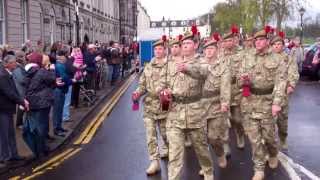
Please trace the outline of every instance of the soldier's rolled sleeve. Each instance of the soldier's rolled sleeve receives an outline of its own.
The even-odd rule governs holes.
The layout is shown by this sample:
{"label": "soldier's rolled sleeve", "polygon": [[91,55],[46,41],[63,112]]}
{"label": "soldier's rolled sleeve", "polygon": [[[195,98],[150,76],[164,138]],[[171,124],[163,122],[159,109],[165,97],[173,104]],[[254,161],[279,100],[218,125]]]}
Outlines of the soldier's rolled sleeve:
{"label": "soldier's rolled sleeve", "polygon": [[229,67],[228,63],[224,63],[223,65],[222,63],[222,74],[221,78],[220,95],[220,101],[225,104],[230,105],[231,97],[231,77],[232,75],[230,65]]}
{"label": "soldier's rolled sleeve", "polygon": [[241,62],[240,63],[239,68],[239,72],[240,73],[236,74],[236,80],[237,78],[236,83],[236,85],[240,88],[242,88],[243,84],[242,78],[243,74],[244,74],[248,73],[246,71],[246,67],[245,69],[246,65],[246,58],[248,58],[244,55],[243,54],[243,58]]}
{"label": "soldier's rolled sleeve", "polygon": [[289,57],[288,74],[288,82],[291,87],[295,88],[297,83],[299,79],[299,75],[298,66],[297,64],[291,56]]}
{"label": "soldier's rolled sleeve", "polygon": [[287,71],[288,65],[286,62],[282,61],[280,64],[278,69],[277,70],[277,74],[275,82],[274,90],[273,95],[273,105],[278,105],[280,106],[284,100],[284,99],[286,96],[287,78],[288,74]]}
{"label": "soldier's rolled sleeve", "polygon": [[199,79],[205,79],[203,78],[207,77],[209,70],[208,72],[209,64],[204,64],[204,63],[202,64],[198,63],[196,64],[186,64],[186,70],[185,74],[186,74],[194,78]]}
{"label": "soldier's rolled sleeve", "polygon": [[141,94],[141,95],[146,93],[146,87],[147,89],[146,85],[146,81],[145,70],[140,77],[137,89],[134,91],[136,92],[140,94]]}

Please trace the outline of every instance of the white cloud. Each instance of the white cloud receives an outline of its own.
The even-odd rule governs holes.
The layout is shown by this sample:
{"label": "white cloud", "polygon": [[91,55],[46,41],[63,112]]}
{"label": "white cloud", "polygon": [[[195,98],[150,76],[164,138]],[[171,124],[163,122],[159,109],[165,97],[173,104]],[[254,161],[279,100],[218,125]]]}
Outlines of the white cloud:
{"label": "white cloud", "polygon": [[148,13],[151,17],[152,20],[161,20],[163,16],[167,19],[169,18],[172,19],[178,20],[187,19],[191,19],[198,16],[206,13],[210,11],[215,4],[225,0],[197,0],[193,1],[187,0],[140,0],[141,4],[147,9]]}
{"label": "white cloud", "polygon": [[[167,18],[179,20],[180,19],[191,19],[200,15],[207,13],[213,6],[219,2],[222,2],[226,0],[192,0],[194,1],[188,0],[139,0],[143,6],[147,9],[148,13],[151,17],[152,20],[161,20],[163,16],[167,19]],[[319,0],[306,0],[303,4],[307,11],[306,12],[305,17],[309,16],[314,17],[318,13],[320,13],[320,7]]]}

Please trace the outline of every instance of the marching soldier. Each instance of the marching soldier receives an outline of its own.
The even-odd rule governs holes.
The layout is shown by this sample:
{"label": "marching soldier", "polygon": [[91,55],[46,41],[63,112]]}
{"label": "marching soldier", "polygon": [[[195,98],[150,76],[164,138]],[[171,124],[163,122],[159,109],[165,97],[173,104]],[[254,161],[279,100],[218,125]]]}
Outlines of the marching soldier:
{"label": "marching soldier", "polygon": [[180,61],[182,60],[181,55],[181,49],[180,38],[179,40],[180,36],[179,35],[179,38],[176,38],[170,41],[169,43],[170,49],[170,53],[169,60],[176,61],[174,62]]}
{"label": "marching soldier", "polygon": [[264,171],[267,160],[270,168],[276,168],[278,165],[278,161],[277,157],[278,151],[276,143],[276,118],[279,114],[281,110],[281,105],[286,96],[285,91],[287,83],[286,62],[275,58],[268,49],[268,32],[265,30],[261,30],[254,35],[255,43],[255,52],[245,54],[240,66],[240,72],[238,78],[239,86],[242,87],[242,91],[241,110],[247,114],[244,124],[245,131],[249,138],[252,148],[252,153],[254,165],[254,173],[253,180],[262,180],[264,177]]}
{"label": "marching soldier", "polygon": [[[177,63],[181,62],[182,61],[181,50],[181,40],[183,37],[184,36],[180,35],[178,37],[174,39],[169,42],[170,48],[170,53],[171,51],[170,57],[169,59]],[[188,135],[186,135],[185,146],[187,147],[191,147],[192,144],[190,139]]]}
{"label": "marching soldier", "polygon": [[[231,96],[231,80],[230,61],[221,59],[217,59],[217,49],[218,49],[216,41],[209,41],[204,45],[204,49],[205,57],[200,64],[191,65],[189,64],[183,67],[182,68],[184,73],[189,75],[192,77],[205,80],[202,93],[202,101],[204,105],[205,111],[204,118],[207,122],[207,128],[208,140],[217,156],[218,156],[218,163],[219,167],[224,168],[227,166],[227,162],[223,146],[226,143],[223,137],[228,132],[227,115],[229,109]],[[203,171],[200,171],[199,175],[203,175]]]}
{"label": "marching soldier", "polygon": [[[235,130],[237,145],[238,148],[243,149],[245,145],[244,134],[244,129],[242,123],[242,114],[240,109],[241,93],[241,88],[238,87],[236,83],[236,77],[239,72],[239,67],[242,60],[242,53],[237,50],[238,46],[237,45],[238,40],[237,39],[237,35],[236,31],[234,32],[230,32],[224,35],[223,38],[223,43],[224,53],[222,57],[224,59],[229,59],[232,76],[231,79],[232,88],[231,102],[230,111],[231,115],[230,119],[231,123],[232,126]],[[225,150],[228,156],[229,154],[230,156],[230,148],[228,144],[226,142],[225,146]],[[229,135],[227,133],[225,138],[228,139]]]}
{"label": "marching soldier", "polygon": [[[168,178],[170,180],[180,180],[184,159],[185,148],[184,146],[186,134],[190,137],[200,165],[204,173],[204,180],[213,180],[213,165],[207,142],[205,130],[205,122],[202,118],[203,108],[201,101],[201,97],[203,81],[191,77],[181,72],[180,71],[179,65],[172,61],[170,61],[168,65],[168,88],[163,91],[171,95],[172,99],[171,107],[168,113],[167,122],[167,131],[169,146]],[[195,33],[188,33],[182,40],[182,51],[183,57],[182,62],[188,64],[197,64],[200,62],[195,57],[198,40]]]}
{"label": "marching soldier", "polygon": [[254,40],[252,36],[246,36],[243,42],[244,48],[244,49],[246,52],[253,49],[254,48],[253,41]]}
{"label": "marching soldier", "polygon": [[288,75],[287,84],[287,89],[286,91],[287,95],[282,105],[282,110],[280,114],[279,115],[277,123],[278,127],[278,133],[280,141],[281,148],[283,149],[287,149],[288,147],[287,143],[288,129],[288,122],[289,100],[289,96],[293,93],[297,83],[299,79],[298,65],[297,64],[292,57],[287,55],[284,51],[284,42],[283,38],[284,34],[283,32],[279,32],[279,35],[272,39],[271,44],[273,53],[274,53],[279,56],[279,59],[282,60],[288,61],[288,67],[287,71]]}
{"label": "marching soldier", "polygon": [[159,93],[161,89],[161,85],[162,79],[164,79],[166,75],[166,71],[167,61],[165,51],[166,50],[165,45],[166,42],[162,39],[154,43],[153,45],[155,57],[151,61],[150,63],[146,65],[142,74],[139,81],[139,86],[133,94],[133,100],[136,101],[143,95],[146,94],[146,97],[144,99],[144,122],[146,130],[147,147],[149,154],[149,158],[151,162],[149,166],[146,171],[147,175],[152,175],[158,172],[160,169],[160,154],[158,150],[157,133],[157,125],[164,142],[164,147],[162,147],[164,152],[161,156],[163,158],[168,156],[167,140],[166,131],[166,119],[167,113],[161,110],[160,103]]}

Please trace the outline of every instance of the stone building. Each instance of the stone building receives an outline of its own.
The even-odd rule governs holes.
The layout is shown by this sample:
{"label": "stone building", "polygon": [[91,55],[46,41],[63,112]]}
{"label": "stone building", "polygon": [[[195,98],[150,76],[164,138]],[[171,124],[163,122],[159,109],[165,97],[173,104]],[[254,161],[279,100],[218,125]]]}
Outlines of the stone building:
{"label": "stone building", "polygon": [[[36,41],[41,40],[47,45],[51,45],[53,42],[58,41],[66,42],[71,41],[76,42],[76,22],[75,9],[73,0],[0,0],[0,44],[9,44],[18,50],[28,39],[32,41],[34,46]],[[107,42],[111,40],[118,41],[122,40],[126,41],[134,36],[136,29],[136,0],[77,0],[79,5],[79,23],[80,21],[79,33],[81,42],[93,42],[98,41],[103,42]],[[123,15],[123,22],[120,22],[120,14]],[[123,29],[122,34],[119,28]]]}
{"label": "stone building", "polygon": [[137,5],[138,10],[137,23],[137,36],[140,37],[144,34],[143,33],[147,32],[150,28],[150,24],[151,20],[150,16],[149,16],[147,11],[138,0],[138,7]]}
{"label": "stone building", "polygon": [[137,0],[119,0],[120,4],[120,42],[124,44],[127,44],[133,42],[134,37],[138,36],[137,35],[137,30],[136,32],[137,26],[137,17],[138,13],[137,6]]}

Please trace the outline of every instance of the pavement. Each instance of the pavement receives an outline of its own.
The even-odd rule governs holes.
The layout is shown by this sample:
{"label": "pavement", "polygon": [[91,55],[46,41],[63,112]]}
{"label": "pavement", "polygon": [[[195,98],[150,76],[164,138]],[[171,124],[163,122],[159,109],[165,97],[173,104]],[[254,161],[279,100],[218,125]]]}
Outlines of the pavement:
{"label": "pavement", "polygon": [[[63,127],[68,130],[64,137],[56,136],[53,135],[53,123],[50,119],[50,128],[49,132],[50,136],[54,138],[54,140],[48,140],[47,144],[50,152],[52,153],[58,149],[77,133],[74,132],[82,125],[85,121],[96,109],[98,107],[107,99],[110,94],[118,89],[131,74],[132,70],[126,73],[125,77],[119,81],[116,85],[110,87],[110,83],[107,83],[104,88],[96,91],[96,99],[93,105],[88,105],[84,102],[80,102],[79,108],[70,108],[70,121],[66,122],[63,122]],[[17,147],[19,155],[26,158],[27,160],[14,163],[12,163],[8,166],[0,167],[0,174],[2,174],[12,170],[32,163],[32,153],[24,141],[22,137],[22,128],[16,128],[16,137]]]}
{"label": "pavement", "polygon": [[[90,131],[95,130],[92,136],[87,142],[83,142],[79,144],[73,142],[79,137],[76,136],[58,152],[47,160],[14,170],[6,174],[0,175],[0,179],[6,179],[11,178],[15,179],[64,180],[81,180],[92,179],[123,180],[158,180],[167,179],[167,160],[161,160],[162,171],[154,176],[146,177],[145,170],[149,163],[147,149],[145,139],[145,131],[142,119],[143,113],[143,108],[142,104],[139,111],[132,111],[131,106],[131,94],[137,86],[137,80],[133,80],[132,85],[128,84],[128,89],[118,96],[110,99],[116,101],[113,105],[108,100],[103,103],[108,107],[113,106],[113,108],[102,109],[105,111],[97,122],[102,122],[97,126],[93,126]],[[320,156],[318,155],[320,144],[320,124],[318,116],[320,115],[320,96],[318,96],[320,89],[319,83],[315,82],[302,82],[298,85],[296,93],[291,97],[291,105],[289,119],[289,150],[280,154],[281,164],[277,169],[273,170],[266,168],[266,180],[287,180],[291,179],[298,180],[319,179],[320,171]],[[251,152],[248,142],[244,150],[239,150],[235,147],[234,134],[231,133],[231,144],[232,156],[228,161],[228,165],[226,169],[220,169],[215,162],[215,179],[222,180],[246,180],[251,178],[253,174],[252,169]],[[185,163],[182,174],[182,180],[197,180],[203,179],[197,174],[200,168],[195,156],[193,148],[186,148]],[[79,133],[81,138],[83,133],[83,129]],[[216,163],[216,156],[214,160]]]}

